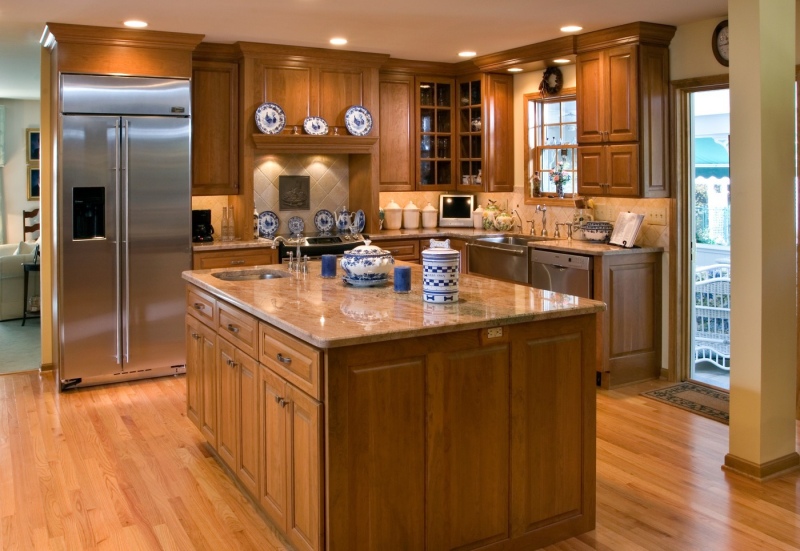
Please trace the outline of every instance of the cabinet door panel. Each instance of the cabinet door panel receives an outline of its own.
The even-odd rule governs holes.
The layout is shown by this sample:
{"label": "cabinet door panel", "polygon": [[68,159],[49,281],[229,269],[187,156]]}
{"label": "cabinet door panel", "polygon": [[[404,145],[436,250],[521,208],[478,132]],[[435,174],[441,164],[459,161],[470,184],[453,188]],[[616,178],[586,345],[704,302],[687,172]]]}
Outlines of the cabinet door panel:
{"label": "cabinet door panel", "polygon": [[629,142],[638,140],[638,90],[637,79],[638,71],[636,46],[626,46],[612,49],[606,53],[607,59],[606,77],[607,81],[607,120],[608,142]]}
{"label": "cabinet door panel", "polygon": [[399,75],[381,76],[380,89],[380,187],[382,191],[413,191],[415,167],[413,124],[414,86],[413,77]]}
{"label": "cabinet door panel", "polygon": [[236,357],[238,372],[238,391],[239,403],[238,407],[239,433],[236,468],[237,475],[244,486],[254,495],[258,495],[259,436],[258,427],[258,363],[253,359],[237,350]]}
{"label": "cabinet door panel", "polygon": [[218,403],[218,439],[217,452],[228,467],[235,471],[236,467],[236,451],[238,446],[237,419],[237,396],[238,392],[237,369],[234,346],[223,339],[218,339],[217,346],[218,354],[216,364],[219,389],[217,397]]}
{"label": "cabinet door panel", "polygon": [[488,177],[488,192],[513,192],[513,76],[486,74],[487,90],[485,96],[487,104],[486,109],[486,131],[484,140],[486,152],[486,157],[484,177]]}
{"label": "cabinet door panel", "polygon": [[202,402],[201,431],[208,443],[213,449],[217,449],[217,432],[218,425],[217,408],[218,404],[217,400],[218,386],[216,363],[216,334],[204,329],[202,344],[202,380],[201,384],[202,392]]}
{"label": "cabinet door panel", "polygon": [[288,420],[286,408],[278,402],[286,397],[286,383],[278,376],[265,367],[259,366],[259,387],[260,475],[259,502],[267,514],[281,530],[286,531],[288,504],[288,482],[287,469],[289,465],[289,451],[287,447],[287,426]]}
{"label": "cabinet door panel", "polygon": [[577,59],[577,84],[576,97],[578,112],[577,122],[578,128],[578,144],[604,142],[605,121],[604,123],[606,94],[603,90],[604,84],[603,60],[601,50],[579,55]]}
{"label": "cabinet door panel", "polygon": [[582,195],[603,195],[606,181],[606,172],[604,150],[605,146],[582,146],[578,148],[578,193]]}
{"label": "cabinet door panel", "polygon": [[298,550],[316,551],[321,549],[322,539],[322,507],[321,495],[322,489],[321,466],[321,417],[322,405],[290,385],[287,385],[287,397],[290,403],[287,407],[290,418],[290,426],[288,447],[290,451],[289,478],[289,512],[287,529],[290,540]]}
{"label": "cabinet door panel", "polygon": [[606,160],[607,174],[606,180],[608,184],[607,193],[611,195],[624,196],[634,196],[639,194],[639,144],[609,145],[606,149],[607,161]]}
{"label": "cabinet door panel", "polygon": [[265,92],[264,101],[274,102],[281,106],[286,116],[286,126],[290,128],[295,125],[301,127],[305,119],[311,112],[315,112],[318,108],[312,88],[312,80],[311,69],[307,67],[293,67],[265,66],[263,70],[264,84],[262,88]]}
{"label": "cabinet door panel", "polygon": [[344,117],[348,107],[354,105],[360,105],[364,104],[362,91],[364,85],[362,71],[342,69],[338,70],[322,69],[320,73],[320,104],[319,115],[326,120],[330,126],[345,127]]}
{"label": "cabinet door panel", "polygon": [[[552,336],[526,335],[518,340],[514,339],[515,346],[512,358],[512,385],[515,390],[512,400],[512,450],[511,497],[513,514],[511,535],[518,536],[583,513],[583,496],[587,490],[582,456],[583,430],[581,419],[585,383],[581,373],[585,352],[580,333]],[[545,494],[549,499],[540,499]]]}
{"label": "cabinet door panel", "polygon": [[[509,538],[509,410],[510,390],[508,345],[503,344],[475,350],[443,353],[434,353],[429,356],[426,407],[428,422],[426,429],[427,451],[426,525],[428,549],[444,550],[476,548]],[[470,427],[469,431],[451,431],[447,427]]]}
{"label": "cabinet door panel", "polygon": [[187,348],[186,371],[187,397],[187,417],[201,430],[202,400],[203,338],[203,325],[192,316],[186,315],[186,340]]}

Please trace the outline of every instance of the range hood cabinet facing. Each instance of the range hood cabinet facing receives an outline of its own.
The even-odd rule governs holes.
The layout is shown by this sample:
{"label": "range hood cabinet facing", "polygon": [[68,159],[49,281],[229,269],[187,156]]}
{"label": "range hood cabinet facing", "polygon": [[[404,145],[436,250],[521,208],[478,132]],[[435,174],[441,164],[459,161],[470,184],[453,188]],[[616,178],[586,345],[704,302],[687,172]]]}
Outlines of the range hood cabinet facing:
{"label": "range hood cabinet facing", "polygon": [[361,137],[346,135],[313,136],[304,134],[293,134],[269,135],[260,133],[252,135],[254,144],[256,150],[275,153],[310,154],[373,154],[373,146],[378,142],[378,137]]}

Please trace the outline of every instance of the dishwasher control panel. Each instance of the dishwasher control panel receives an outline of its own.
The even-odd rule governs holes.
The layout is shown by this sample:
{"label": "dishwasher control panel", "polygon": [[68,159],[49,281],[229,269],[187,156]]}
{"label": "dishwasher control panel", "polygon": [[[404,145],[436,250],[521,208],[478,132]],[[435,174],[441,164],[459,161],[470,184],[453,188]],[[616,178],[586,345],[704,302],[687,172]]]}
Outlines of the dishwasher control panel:
{"label": "dishwasher control panel", "polygon": [[587,256],[551,251],[532,249],[530,253],[531,269],[531,286],[538,288],[556,292],[578,296],[584,298],[593,298],[593,260],[592,256]]}

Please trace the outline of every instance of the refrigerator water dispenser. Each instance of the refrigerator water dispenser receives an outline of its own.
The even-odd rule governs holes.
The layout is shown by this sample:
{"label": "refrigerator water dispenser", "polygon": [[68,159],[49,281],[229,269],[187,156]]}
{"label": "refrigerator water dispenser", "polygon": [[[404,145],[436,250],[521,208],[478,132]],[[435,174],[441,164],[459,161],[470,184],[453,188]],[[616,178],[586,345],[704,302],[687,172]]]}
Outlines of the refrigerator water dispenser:
{"label": "refrigerator water dispenser", "polygon": [[73,240],[105,238],[105,224],[104,220],[105,204],[105,189],[97,187],[78,187],[73,190]]}

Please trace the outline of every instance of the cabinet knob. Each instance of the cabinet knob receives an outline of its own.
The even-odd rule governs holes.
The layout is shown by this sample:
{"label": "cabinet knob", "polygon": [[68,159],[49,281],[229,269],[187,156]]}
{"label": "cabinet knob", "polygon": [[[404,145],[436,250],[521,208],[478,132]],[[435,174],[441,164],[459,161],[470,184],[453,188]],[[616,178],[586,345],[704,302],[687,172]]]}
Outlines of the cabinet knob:
{"label": "cabinet knob", "polygon": [[193,306],[196,310],[203,310],[205,309],[205,305],[201,303],[194,303]]}
{"label": "cabinet knob", "polygon": [[200,339],[200,335],[195,333],[191,333],[191,337],[195,339],[195,340],[199,340]]}
{"label": "cabinet knob", "polygon": [[230,264],[233,265],[241,265],[245,264],[245,260],[243,259],[238,259],[234,260],[231,260]]}
{"label": "cabinet knob", "polygon": [[282,397],[276,395],[275,398],[276,403],[278,403],[282,408],[286,406],[286,405],[290,402]]}
{"label": "cabinet knob", "polygon": [[227,327],[227,329],[233,333],[238,333],[240,329],[232,324],[228,324]]}
{"label": "cabinet knob", "polygon": [[283,356],[281,353],[278,353],[277,356],[278,361],[285,364],[290,364],[292,361],[290,357]]}

